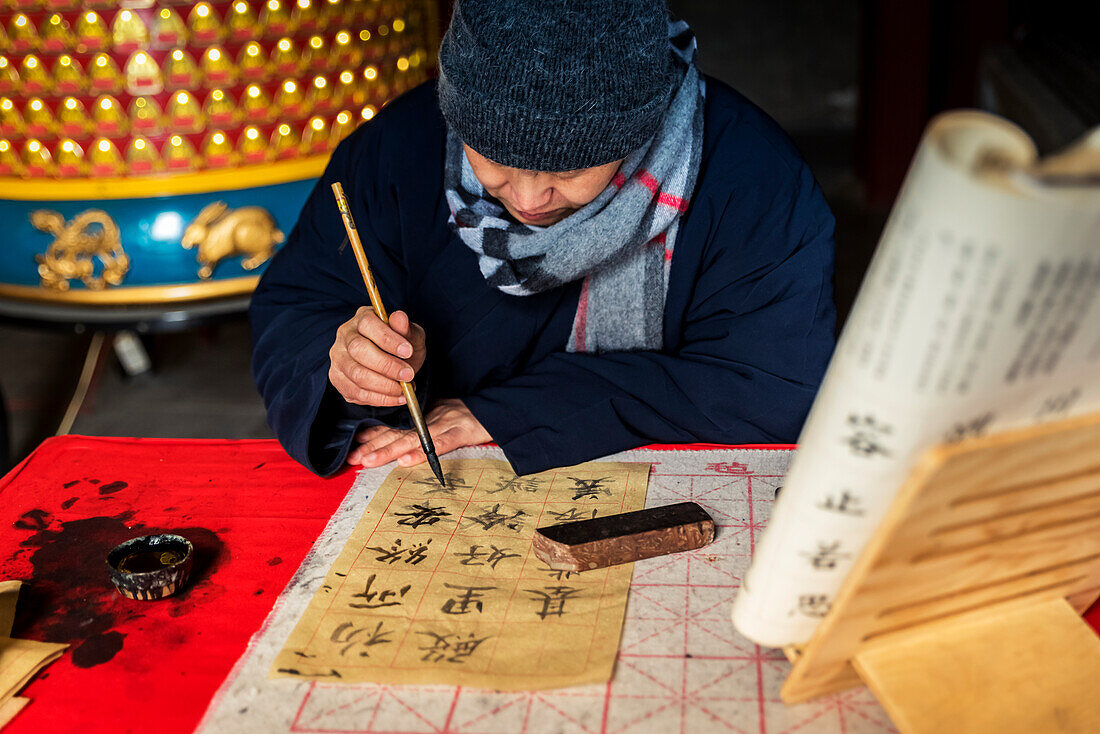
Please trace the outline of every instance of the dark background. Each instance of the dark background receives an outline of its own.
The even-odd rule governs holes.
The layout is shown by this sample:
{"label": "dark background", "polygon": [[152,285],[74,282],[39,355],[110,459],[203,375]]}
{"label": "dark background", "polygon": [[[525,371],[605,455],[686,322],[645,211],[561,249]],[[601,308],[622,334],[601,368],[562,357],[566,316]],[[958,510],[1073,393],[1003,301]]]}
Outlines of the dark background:
{"label": "dark background", "polygon": [[[950,108],[975,107],[997,112],[1025,127],[1043,152],[1063,147],[1100,121],[1100,2],[996,2],[992,0],[671,0],[672,11],[691,24],[698,38],[702,69],[734,86],[773,116],[791,135],[816,175],[837,218],[836,295],[841,318],[846,317],[923,127],[934,114]],[[126,377],[109,349],[103,351],[87,398],[71,432],[92,435],[243,438],[272,436],[249,374],[249,335],[246,320],[240,315],[189,330],[141,337],[153,360],[152,372]],[[6,393],[13,463],[55,430],[79,376],[91,336],[68,327],[49,329],[0,323],[0,385]],[[3,467],[3,428],[0,424],[0,471]]]}

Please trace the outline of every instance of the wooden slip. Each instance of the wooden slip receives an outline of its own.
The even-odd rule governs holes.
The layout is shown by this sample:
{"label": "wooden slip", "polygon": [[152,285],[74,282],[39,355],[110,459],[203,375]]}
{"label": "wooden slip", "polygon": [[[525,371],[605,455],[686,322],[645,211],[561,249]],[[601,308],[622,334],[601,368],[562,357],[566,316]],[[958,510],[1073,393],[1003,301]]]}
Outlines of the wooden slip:
{"label": "wooden slip", "polygon": [[714,522],[702,507],[691,501],[632,512],[555,525],[538,529],[533,538],[533,548],[537,557],[554,570],[581,571],[610,566],[697,548],[707,545],[714,539]]}
{"label": "wooden slip", "polygon": [[15,611],[22,582],[17,580],[0,581],[0,637],[10,636],[15,616]]}
{"label": "wooden slip", "polygon": [[13,697],[42,669],[62,655],[68,644],[50,643],[29,640],[0,637],[0,704],[6,703],[8,699]]}
{"label": "wooden slip", "polygon": [[790,704],[867,682],[903,734],[996,732],[1005,734],[1045,731],[1100,732],[1100,697],[1093,695],[1100,676],[1100,640],[1079,617],[1100,591],[1100,413],[931,449],[918,464],[842,587],[831,609],[803,650],[787,650],[795,665],[781,693]]}
{"label": "wooden slip", "polygon": [[29,698],[17,697],[6,699],[0,707],[0,729],[6,726],[29,702]]}

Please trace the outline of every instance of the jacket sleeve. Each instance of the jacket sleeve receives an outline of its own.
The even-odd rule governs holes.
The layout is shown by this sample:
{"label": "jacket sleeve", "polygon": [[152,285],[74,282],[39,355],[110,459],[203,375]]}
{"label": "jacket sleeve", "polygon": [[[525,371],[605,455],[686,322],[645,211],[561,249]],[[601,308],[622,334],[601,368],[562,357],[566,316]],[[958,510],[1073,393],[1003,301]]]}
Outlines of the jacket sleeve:
{"label": "jacket sleeve", "polygon": [[679,263],[673,258],[673,281],[687,297],[677,296],[670,285],[669,300],[687,300],[681,329],[672,334],[666,322],[665,350],[601,354],[555,352],[504,383],[488,386],[466,400],[468,407],[502,448],[518,473],[529,473],[578,462],[652,442],[772,443],[794,441],[812,401],[834,345],[835,308],[832,300],[833,219],[809,171],[804,168],[780,185],[734,188],[725,201],[699,200],[695,204],[709,223],[707,241],[694,273],[674,272]]}
{"label": "jacket sleeve", "polygon": [[406,275],[399,251],[386,243],[398,242],[397,233],[386,231],[390,218],[371,214],[385,205],[386,188],[373,173],[378,141],[369,124],[343,142],[334,153],[327,168],[308,199],[284,247],[275,255],[255,291],[249,310],[253,336],[252,373],[267,408],[268,422],[289,454],[314,472],[327,476],[342,467],[353,433],[362,426],[382,423],[403,426],[409,411],[393,408],[373,408],[348,404],[328,382],[329,354],[338,327],[369,302],[332,193],[331,183],[342,182],[361,238],[385,304],[391,309],[404,308]]}

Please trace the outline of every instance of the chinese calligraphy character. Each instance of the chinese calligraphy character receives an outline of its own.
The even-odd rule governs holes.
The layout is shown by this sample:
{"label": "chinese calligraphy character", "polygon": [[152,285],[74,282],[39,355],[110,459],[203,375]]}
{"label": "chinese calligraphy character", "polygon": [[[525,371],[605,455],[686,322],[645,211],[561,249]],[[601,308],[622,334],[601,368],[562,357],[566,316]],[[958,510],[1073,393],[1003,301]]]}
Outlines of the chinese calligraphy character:
{"label": "chinese calligraphy character", "polygon": [[874,416],[850,414],[847,420],[848,425],[853,432],[845,441],[854,454],[865,457],[871,457],[877,455],[890,456],[891,452],[884,446],[883,438],[892,434],[893,428],[889,425],[879,422]]}
{"label": "chinese calligraphy character", "polygon": [[850,557],[850,554],[839,552],[841,541],[837,541],[832,543],[819,542],[817,551],[813,552],[801,551],[800,555],[809,558],[813,568],[818,569],[835,569],[840,560]]}
{"label": "chinese calligraphy character", "polygon": [[541,608],[534,613],[543,620],[551,616],[563,616],[565,612],[564,608],[566,600],[579,593],[580,589],[564,586],[547,586],[542,590],[526,589],[528,593],[532,595],[530,598],[541,603]]}
{"label": "chinese calligraphy character", "polygon": [[515,477],[509,478],[505,477],[498,480],[496,488],[486,490],[488,494],[498,494],[506,491],[515,494],[520,491],[528,493],[536,493],[543,487],[543,479],[532,477]]}
{"label": "chinese calligraphy character", "polygon": [[807,594],[798,596],[797,611],[806,616],[817,617],[825,617],[829,611],[831,606],[831,602],[828,596],[817,594]]}
{"label": "chinese calligraphy character", "polygon": [[362,603],[349,602],[348,607],[360,609],[375,609],[399,605],[412,586],[407,584],[396,591],[391,589],[371,590],[376,578],[376,574],[371,574],[368,578],[363,592],[352,594],[353,598],[361,598],[366,600]]}
{"label": "chinese calligraphy character", "polygon": [[515,532],[519,532],[522,528],[523,523],[522,518],[528,515],[523,510],[517,509],[513,515],[509,516],[500,513],[500,504],[498,503],[490,510],[486,510],[479,515],[464,518],[474,524],[478,524],[485,530],[489,530],[498,525],[501,525]]}
{"label": "chinese calligraphy character", "polygon": [[294,668],[278,668],[276,672],[300,676],[317,677],[319,678],[326,677],[342,678],[342,676],[337,670],[333,669],[326,673],[303,673],[299,670]]}
{"label": "chinese calligraphy character", "polygon": [[572,477],[567,477],[575,483],[572,489],[574,493],[573,500],[577,500],[583,498],[594,498],[601,494],[606,496],[610,496],[610,489],[601,484],[611,478],[605,477],[593,479],[587,479]]}
{"label": "chinese calligraphy character", "polygon": [[463,593],[444,602],[440,610],[446,614],[457,615],[468,614],[472,609],[480,613],[484,610],[482,600],[484,596],[481,592],[498,588],[494,586],[479,587],[456,585],[444,583],[445,587],[456,590],[463,589]]}
{"label": "chinese calligraphy character", "polygon": [[411,483],[415,486],[421,486],[426,488],[423,494],[427,495],[438,494],[454,495],[457,489],[468,489],[469,485],[464,477],[456,475],[453,473],[444,473],[445,486],[441,486],[438,481],[434,476],[423,478]]}
{"label": "chinese calligraphy character", "polygon": [[1048,277],[1052,269],[1050,261],[1041,261],[1037,267],[1025,297],[1020,303],[1014,324],[1018,329],[1025,326],[1035,307],[1038,296],[1044,288]]}
{"label": "chinese calligraphy character", "polygon": [[547,513],[553,516],[554,520],[560,523],[571,523],[585,519],[595,519],[597,511],[593,510],[591,515],[590,515],[576,507],[570,507],[569,510],[559,513],[547,509]]}
{"label": "chinese calligraphy character", "polygon": [[442,635],[429,631],[417,631],[418,634],[432,638],[430,646],[418,648],[426,653],[420,660],[431,662],[437,662],[444,661],[454,663],[462,663],[475,652],[479,645],[492,636],[476,638],[472,632],[466,639],[462,639],[460,634],[450,634]]}
{"label": "chinese calligraphy character", "polygon": [[549,577],[559,581],[570,578],[580,572],[561,569],[553,569],[548,566],[543,566],[539,568],[539,570],[546,573]]}
{"label": "chinese calligraphy character", "polygon": [[994,417],[994,413],[988,412],[971,419],[954,423],[950,430],[944,436],[944,442],[956,442],[966,438],[978,437],[984,434]]}
{"label": "chinese calligraphy character", "polygon": [[822,509],[856,516],[863,516],[864,512],[859,506],[860,502],[860,498],[852,494],[848,491],[844,490],[838,499],[833,495],[829,495],[820,503],[817,506]]}
{"label": "chinese calligraphy character", "polygon": [[403,558],[405,565],[416,565],[426,558],[427,546],[432,542],[430,538],[424,543],[420,543],[414,546],[402,547],[402,539],[396,539],[389,550],[379,546],[366,547],[366,550],[372,550],[379,554],[374,560],[384,562],[392,565]]}
{"label": "chinese calligraphy character", "polygon": [[469,552],[457,552],[452,555],[464,559],[459,562],[466,566],[474,566],[489,565],[494,571],[499,562],[508,558],[520,558],[522,554],[510,553],[508,548],[501,549],[494,545],[487,546],[492,550],[479,550],[482,545],[471,545]]}
{"label": "chinese calligraphy character", "polygon": [[1082,391],[1080,387],[1075,387],[1068,391],[1045,398],[1035,417],[1036,420],[1042,420],[1051,417],[1065,414],[1078,400],[1082,395]]}
{"label": "chinese calligraphy character", "polygon": [[[369,657],[370,648],[375,645],[393,642],[389,637],[393,630],[382,630],[383,622],[379,621],[372,631],[365,627],[357,628],[352,622],[345,622],[337,626],[330,636],[330,641],[343,645],[339,652],[342,657],[351,649],[357,645],[362,645],[363,649],[358,652],[360,657]],[[355,639],[364,632],[368,633],[365,638]]]}
{"label": "chinese calligraphy character", "polygon": [[710,463],[705,466],[705,470],[721,474],[728,474],[742,476],[748,476],[752,473],[745,464],[733,462],[722,462],[720,463]]}
{"label": "chinese calligraphy character", "polygon": [[559,513],[547,509],[547,513],[553,516],[554,520],[560,523],[571,523],[585,519],[595,519],[597,511],[593,510],[591,515],[577,507],[570,507],[569,509]]}
{"label": "chinese calligraphy character", "polygon": [[428,501],[423,504],[415,504],[404,507],[407,512],[395,512],[394,515],[403,518],[396,523],[416,528],[422,525],[431,526],[452,514],[439,507],[432,507]]}

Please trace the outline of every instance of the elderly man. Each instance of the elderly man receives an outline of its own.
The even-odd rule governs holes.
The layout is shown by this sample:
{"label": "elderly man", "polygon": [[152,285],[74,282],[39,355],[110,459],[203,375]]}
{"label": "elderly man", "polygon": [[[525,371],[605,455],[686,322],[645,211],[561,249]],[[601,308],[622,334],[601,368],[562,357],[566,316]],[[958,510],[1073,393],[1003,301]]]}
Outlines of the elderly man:
{"label": "elderly man", "polygon": [[[438,452],[494,440],[519,474],[570,464],[651,442],[783,442],[795,439],[833,348],[832,217],[809,170],[776,124],[735,91],[697,71],[693,37],[685,24],[669,22],[664,3],[656,0],[497,0],[459,0],[440,52],[440,78],[397,99],[339,146],[288,240],[267,270],[253,298],[254,372],[274,429],[291,456],[324,475],[347,463],[366,466],[424,461],[397,382],[415,380]],[[328,185],[342,181],[391,319],[387,325],[372,312]]]}

